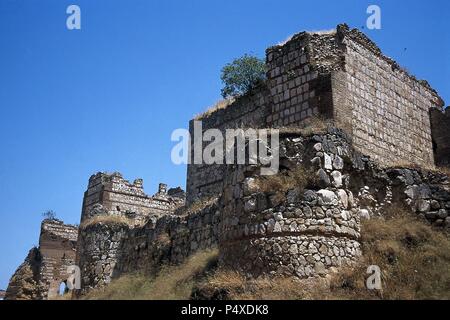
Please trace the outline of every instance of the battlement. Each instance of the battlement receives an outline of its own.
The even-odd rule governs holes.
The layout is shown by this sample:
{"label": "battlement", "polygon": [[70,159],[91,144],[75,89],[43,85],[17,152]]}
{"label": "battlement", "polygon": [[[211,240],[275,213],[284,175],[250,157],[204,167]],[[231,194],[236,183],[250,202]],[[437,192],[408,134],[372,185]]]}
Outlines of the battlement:
{"label": "battlement", "polygon": [[143,179],[135,179],[132,183],[124,179],[121,174],[116,172],[111,174],[100,172],[90,177],[87,189],[84,196],[81,221],[98,214],[104,214],[122,216],[139,220],[144,220],[151,215],[159,215],[171,213],[177,208],[184,204],[184,197],[179,192],[178,196],[173,196],[168,193],[167,185],[161,183],[157,193],[152,196],[147,195],[143,190]]}

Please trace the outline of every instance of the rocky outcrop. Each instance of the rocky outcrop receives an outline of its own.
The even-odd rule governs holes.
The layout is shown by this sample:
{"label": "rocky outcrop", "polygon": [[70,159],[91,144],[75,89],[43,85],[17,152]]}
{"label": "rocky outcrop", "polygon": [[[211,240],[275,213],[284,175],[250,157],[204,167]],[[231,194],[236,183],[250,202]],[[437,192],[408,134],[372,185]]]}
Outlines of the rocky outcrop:
{"label": "rocky outcrop", "polygon": [[25,260],[18,268],[11,278],[5,294],[5,300],[31,300],[42,299],[42,290],[40,282],[40,271],[42,258],[38,248],[32,248],[29,252]]}

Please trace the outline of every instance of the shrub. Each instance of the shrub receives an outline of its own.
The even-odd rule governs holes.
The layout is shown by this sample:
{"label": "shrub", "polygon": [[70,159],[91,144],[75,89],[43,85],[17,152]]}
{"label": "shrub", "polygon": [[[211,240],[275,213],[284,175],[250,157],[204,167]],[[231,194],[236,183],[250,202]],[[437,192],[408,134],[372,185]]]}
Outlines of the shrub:
{"label": "shrub", "polygon": [[210,268],[216,264],[218,253],[216,249],[199,252],[193,255],[182,264],[177,266],[166,266],[155,276],[146,275],[141,273],[137,274],[129,274],[112,281],[109,285],[103,288],[93,290],[81,299],[106,300],[186,300],[190,298],[194,286],[198,279],[207,272]]}
{"label": "shrub", "polygon": [[285,193],[289,190],[297,188],[302,192],[305,188],[315,186],[317,183],[317,177],[315,173],[311,170],[307,169],[303,166],[298,166],[293,169],[285,172],[281,172],[275,175],[269,176],[261,176],[257,178],[258,189],[262,192],[275,195],[279,202],[284,201],[285,197]]}
{"label": "shrub", "polygon": [[56,213],[52,210],[48,210],[44,212],[43,211],[42,216],[45,218],[43,219],[54,220],[58,219],[56,217]]}
{"label": "shrub", "polygon": [[225,98],[242,95],[247,93],[259,82],[265,79],[265,65],[264,61],[254,56],[248,55],[247,54],[242,57],[237,59],[223,67],[221,74],[221,79],[224,85],[222,89],[222,96]]}

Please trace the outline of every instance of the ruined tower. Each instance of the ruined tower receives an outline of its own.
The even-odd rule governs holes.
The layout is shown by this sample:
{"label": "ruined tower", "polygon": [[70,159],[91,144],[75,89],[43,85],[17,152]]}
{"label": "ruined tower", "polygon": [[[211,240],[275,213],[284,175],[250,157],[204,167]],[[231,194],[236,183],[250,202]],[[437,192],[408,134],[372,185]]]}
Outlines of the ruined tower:
{"label": "ruined tower", "polygon": [[[283,43],[266,50],[267,80],[252,90],[249,94],[214,112],[209,112],[194,120],[202,120],[203,130],[214,128],[222,130],[230,128],[266,128],[305,127],[315,118],[323,118],[333,121],[336,126],[344,130],[351,137],[353,146],[359,151],[385,166],[392,166],[401,162],[429,166],[448,163],[449,153],[449,130],[445,130],[449,117],[443,113],[444,102],[426,81],[418,80],[381,51],[369,38],[356,29],[350,30],[347,25],[338,25],[336,30],[315,33],[305,32],[298,33]],[[225,166],[190,164],[187,170],[187,199],[188,203],[200,198],[220,193]],[[193,120],[190,124],[190,132],[193,137]],[[430,120],[430,111],[434,116]]]}

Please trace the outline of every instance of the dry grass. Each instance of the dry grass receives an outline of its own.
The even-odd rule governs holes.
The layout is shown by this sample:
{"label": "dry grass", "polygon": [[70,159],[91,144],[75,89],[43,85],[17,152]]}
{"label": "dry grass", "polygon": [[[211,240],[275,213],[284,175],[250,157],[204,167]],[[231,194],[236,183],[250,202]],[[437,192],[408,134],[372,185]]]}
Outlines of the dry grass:
{"label": "dry grass", "polygon": [[327,133],[329,126],[333,126],[332,121],[319,116],[314,116],[304,120],[305,122],[304,127],[283,127],[279,129],[281,135],[284,134],[295,134],[304,136],[308,136],[316,134],[323,134]]}
{"label": "dry grass", "polygon": [[212,205],[218,201],[218,197],[206,197],[199,200],[198,200],[191,204],[183,210],[184,213],[188,215],[193,214],[195,214],[199,212],[207,207]]}
{"label": "dry grass", "polygon": [[171,240],[170,235],[166,232],[160,233],[157,237],[156,241],[161,244],[164,245],[170,244]]}
{"label": "dry grass", "polygon": [[298,166],[293,170],[285,172],[281,172],[275,175],[269,176],[262,176],[258,177],[256,181],[258,190],[262,192],[274,195],[278,202],[281,202],[285,200],[285,195],[287,191],[296,188],[303,190],[307,187],[317,185],[317,177],[315,173],[311,170],[306,169],[302,166]]}
{"label": "dry grass", "polygon": [[437,172],[447,175],[449,178],[450,176],[450,168],[448,167],[438,167],[436,168]]}
{"label": "dry grass", "polygon": [[201,282],[196,289],[197,298],[208,298],[232,300],[299,300],[314,299],[318,297],[321,291],[326,290],[327,287],[326,280],[322,278],[318,279],[313,279],[301,280],[294,278],[281,277],[277,278],[269,278],[247,279],[242,275],[237,272],[229,270],[219,269]]}
{"label": "dry grass", "polygon": [[130,219],[122,216],[110,215],[98,215],[91,218],[87,219],[80,224],[80,228],[83,229],[93,225],[103,223],[103,224],[118,225],[123,225],[131,227],[134,226],[134,222]]}
{"label": "dry grass", "polygon": [[208,117],[212,114],[219,110],[227,108],[229,106],[235,102],[235,98],[231,97],[226,99],[220,100],[210,107],[204,112],[200,114],[196,115],[195,115],[194,119],[197,120],[199,120]]}
{"label": "dry grass", "polygon": [[[345,269],[333,278],[330,289],[323,296],[328,299],[388,299],[392,300],[433,299],[450,299],[450,242],[448,236],[441,232],[434,230],[422,222],[406,216],[390,219],[385,221],[377,219],[364,223],[363,233],[363,246],[364,256],[355,269]],[[377,265],[381,268],[383,290],[380,292],[370,291],[365,288],[366,270],[369,265]]]}
{"label": "dry grass", "polygon": [[[283,278],[248,280],[238,273],[227,270],[219,270],[199,284],[199,289],[205,296],[220,297],[231,299],[266,299],[285,300],[308,299],[345,300],[368,299],[450,299],[450,241],[449,236],[440,230],[436,230],[412,216],[407,214],[401,208],[395,212],[391,212],[387,220],[375,219],[363,222],[362,238],[363,256],[356,266],[344,268],[326,279],[318,280],[296,280],[289,278]],[[365,286],[367,266],[378,265],[382,272],[382,292],[367,290]]]}
{"label": "dry grass", "polygon": [[192,256],[184,263],[178,266],[165,266],[156,277],[152,277],[141,274],[127,275],[121,277],[113,281],[105,288],[94,290],[83,297],[83,299],[102,300],[186,300],[190,298],[194,286],[199,277],[203,274],[215,264],[217,260],[218,250],[209,250],[200,252]]}

